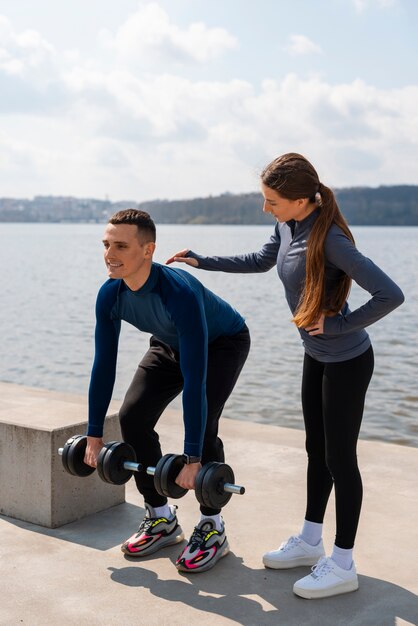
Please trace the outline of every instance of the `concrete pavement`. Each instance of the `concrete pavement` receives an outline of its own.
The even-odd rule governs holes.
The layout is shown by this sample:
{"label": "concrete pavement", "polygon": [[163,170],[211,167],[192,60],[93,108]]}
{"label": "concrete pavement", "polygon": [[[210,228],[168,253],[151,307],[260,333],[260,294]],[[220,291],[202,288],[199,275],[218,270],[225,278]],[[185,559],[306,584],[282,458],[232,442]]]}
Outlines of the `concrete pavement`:
{"label": "concrete pavement", "polygon": [[[180,547],[170,547],[145,559],[136,560],[123,556],[119,544],[136,529],[145,511],[132,481],[127,484],[127,502],[56,529],[49,529],[0,515],[0,625],[42,626],[157,625],[222,626],[240,624],[244,626],[295,625],[330,626],[385,626],[418,624],[418,496],[417,491],[418,449],[377,442],[359,441],[359,457],[364,485],[364,503],[357,540],[355,557],[361,588],[354,593],[323,600],[304,600],[292,595],[293,582],[308,573],[309,568],[280,571],[267,570],[262,565],[260,556],[300,529],[304,512],[306,463],[303,431],[245,422],[223,419],[221,429],[229,463],[234,467],[236,482],[246,486],[246,495],[233,497],[223,511],[232,552],[207,573],[192,575],[180,575],[173,566]],[[160,420],[161,441],[165,452],[181,451],[183,432],[181,416],[169,408]],[[198,504],[190,492],[178,502],[180,522],[186,534],[190,533],[198,518]],[[52,412],[67,400],[85,412],[85,398],[45,391]],[[334,535],[334,502],[330,500],[325,525],[324,542],[329,553]],[[19,390],[29,400],[34,390],[23,387]],[[10,410],[10,401],[7,407],[0,403],[0,411]]]}

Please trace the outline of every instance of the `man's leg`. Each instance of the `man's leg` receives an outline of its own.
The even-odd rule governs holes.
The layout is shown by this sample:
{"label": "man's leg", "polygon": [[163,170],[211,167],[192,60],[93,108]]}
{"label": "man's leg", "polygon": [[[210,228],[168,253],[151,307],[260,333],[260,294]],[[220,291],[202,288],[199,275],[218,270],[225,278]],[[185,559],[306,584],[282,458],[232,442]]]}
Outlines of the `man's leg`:
{"label": "man's leg", "polygon": [[[246,325],[241,332],[231,337],[221,337],[209,344],[206,395],[207,393],[208,412],[202,458],[202,465],[211,461],[223,462],[225,460],[222,440],[218,436],[218,423],[224,406],[234,387],[248,355],[250,344],[250,337]],[[176,565],[178,569],[189,573],[206,571],[215,565],[218,560],[229,552],[229,547],[225,532],[225,528],[220,514],[222,509],[213,509],[201,506],[201,518],[194,530],[187,545],[177,560]]]}
{"label": "man's leg", "polygon": [[202,464],[212,461],[224,462],[225,458],[222,440],[218,436],[219,420],[225,404],[232,392],[247,358],[251,344],[248,328],[246,327],[236,335],[220,337],[209,344],[206,391],[207,399],[207,420],[204,439],[202,457]]}
{"label": "man's leg", "polygon": [[[149,349],[141,361],[131,383],[119,412],[119,416],[123,440],[128,443],[134,448],[138,460],[144,467],[155,466],[158,462],[162,455],[158,434],[155,430],[156,423],[167,406],[181,391],[183,386],[183,378],[175,355],[169,347],[152,337]],[[154,507],[158,507],[166,504],[167,498],[158,494],[155,489],[153,477],[149,476],[146,472],[135,472],[134,476],[137,487],[147,503]]]}
{"label": "man's leg", "polygon": [[[138,460],[144,467],[155,466],[161,457],[161,449],[158,435],[155,430],[156,423],[169,402],[179,394],[183,386],[183,380],[176,356],[170,347],[152,338],[150,348],[140,363],[126,395],[119,414],[123,439],[134,448]],[[146,556],[165,546],[183,541],[184,535],[177,521],[176,507],[168,506],[166,497],[162,496],[155,490],[153,478],[143,471],[134,474],[137,487],[145,499],[146,515],[137,532],[122,545],[122,551],[132,556]]]}

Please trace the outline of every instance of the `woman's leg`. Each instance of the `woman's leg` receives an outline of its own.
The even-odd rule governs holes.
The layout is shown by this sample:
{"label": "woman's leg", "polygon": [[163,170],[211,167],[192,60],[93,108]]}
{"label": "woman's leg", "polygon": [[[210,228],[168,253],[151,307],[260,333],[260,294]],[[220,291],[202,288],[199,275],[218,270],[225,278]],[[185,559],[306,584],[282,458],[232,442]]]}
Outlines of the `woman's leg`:
{"label": "woman's leg", "polygon": [[362,419],[366,392],[373,372],[374,360],[372,346],[367,351],[358,357],[343,362],[326,364],[323,379],[323,412],[325,428],[326,452],[326,463],[335,485],[336,514],[336,535],[335,544],[338,548],[347,549],[353,548],[362,502],[362,483],[357,461],[356,447]]}
{"label": "woman's leg", "polygon": [[308,456],[307,481],[307,502],[305,520],[319,524],[322,524],[329,496],[333,485],[333,481],[326,462],[326,454],[323,412],[323,379],[325,363],[320,363],[305,353],[303,369],[302,386],[302,404],[306,435],[306,449]]}
{"label": "woman's leg", "polygon": [[352,556],[352,552],[360,513],[362,498],[362,486],[360,473],[357,465],[356,446],[363,413],[365,395],[373,372],[373,351],[371,347],[359,357],[342,362],[324,364],[322,387],[322,407],[326,461],[329,472],[334,482],[335,492],[337,526],[335,544],[330,558],[323,558],[317,564],[313,573],[297,581],[293,588],[294,594],[307,598],[322,598],[358,590],[358,579]]}
{"label": "woman's leg", "polygon": [[305,519],[301,534],[292,536],[277,549],[263,554],[263,562],[266,567],[277,569],[285,569],[300,566],[311,566],[316,564],[320,558],[324,556],[324,548],[321,539],[323,518],[332,486],[332,478],[326,465],[325,456],[325,439],[322,410],[322,384],[324,365],[305,354],[302,382],[302,403],[306,434],[306,449],[308,456],[307,481],[307,501]]}

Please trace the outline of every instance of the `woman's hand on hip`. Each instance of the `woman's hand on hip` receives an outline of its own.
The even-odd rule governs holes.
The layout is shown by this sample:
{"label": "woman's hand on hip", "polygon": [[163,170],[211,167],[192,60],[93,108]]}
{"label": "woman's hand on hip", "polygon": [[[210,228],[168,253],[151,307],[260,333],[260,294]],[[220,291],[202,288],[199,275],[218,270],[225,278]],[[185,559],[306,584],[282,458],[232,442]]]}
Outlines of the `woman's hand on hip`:
{"label": "woman's hand on hip", "polygon": [[324,325],[325,315],[326,314],[322,313],[318,320],[314,323],[308,327],[305,328],[306,332],[311,336],[323,334],[324,332]]}

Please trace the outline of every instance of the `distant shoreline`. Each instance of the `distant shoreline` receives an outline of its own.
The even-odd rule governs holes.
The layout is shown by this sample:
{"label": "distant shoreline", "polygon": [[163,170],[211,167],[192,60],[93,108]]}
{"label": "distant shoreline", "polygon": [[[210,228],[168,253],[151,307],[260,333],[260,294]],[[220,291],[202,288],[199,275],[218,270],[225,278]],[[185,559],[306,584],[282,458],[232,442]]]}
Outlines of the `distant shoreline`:
{"label": "distant shoreline", "polygon": [[[157,224],[174,224],[203,225],[207,224],[232,225],[271,225],[271,217],[262,212],[262,197],[259,192],[243,194],[225,194],[187,200],[157,200],[139,203],[131,200],[112,202],[98,199],[57,196],[37,196],[31,200],[10,198],[0,198],[0,223],[104,223],[116,211],[130,207],[149,212]],[[418,226],[418,185],[400,185],[398,186],[382,186],[375,188],[363,187],[339,189],[334,190],[339,207],[350,225],[355,226],[365,225],[370,226]]]}
{"label": "distant shoreline", "polygon": [[[0,224],[26,224],[36,224],[43,225],[47,224],[64,225],[75,225],[88,224],[93,225],[105,223],[105,220],[54,220],[42,221],[38,220],[18,221],[2,221],[0,218]],[[159,222],[156,220],[158,226],[164,225],[165,226],[194,226],[198,227],[207,226],[225,226],[229,227],[240,226],[252,226],[267,227],[275,224],[273,222],[261,224],[259,223],[220,223],[216,222],[210,223],[172,222]],[[417,228],[418,224],[391,224],[387,223],[383,224],[371,223],[356,224],[349,221],[349,227],[383,227],[392,228],[396,227],[403,228]]]}

